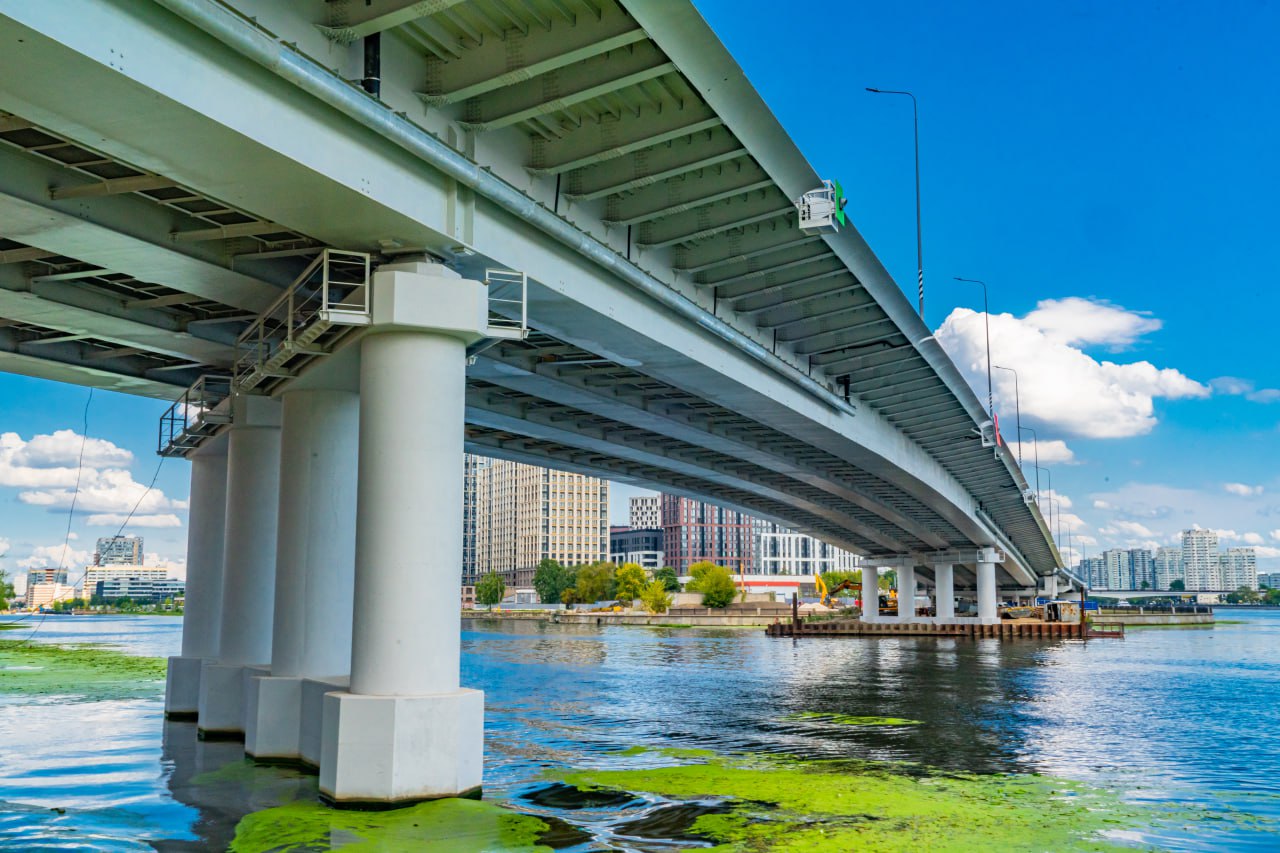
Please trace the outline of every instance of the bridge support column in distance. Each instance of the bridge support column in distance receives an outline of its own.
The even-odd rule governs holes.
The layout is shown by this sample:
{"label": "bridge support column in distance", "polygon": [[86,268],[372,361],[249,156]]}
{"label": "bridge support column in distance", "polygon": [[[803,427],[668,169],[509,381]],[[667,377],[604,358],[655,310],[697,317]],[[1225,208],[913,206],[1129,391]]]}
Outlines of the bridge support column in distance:
{"label": "bridge support column in distance", "polygon": [[954,575],[954,565],[949,563],[942,563],[933,565],[935,580],[935,614],[938,619],[951,619],[955,617]]}
{"label": "bridge support column in distance", "polygon": [[914,565],[903,563],[897,569],[898,590],[897,615],[900,621],[914,621],[915,615],[916,582]]}
{"label": "bridge support column in distance", "polygon": [[172,719],[195,719],[198,711],[202,664],[217,657],[219,646],[222,597],[223,552],[227,485],[227,439],[221,435],[208,440],[190,455],[191,471],[187,574],[181,655],[169,657],[166,683],[165,714]]}
{"label": "bridge support column in distance", "polygon": [[976,565],[976,574],[978,621],[983,624],[993,624],[999,621],[996,583],[995,578],[995,562],[979,561]]}
{"label": "bridge support column in distance", "polygon": [[434,264],[409,263],[381,267],[373,281],[373,327],[361,341],[360,406],[355,606],[349,691],[325,694],[319,788],[322,798],[337,806],[374,807],[479,793],[482,779],[484,694],[459,687],[461,547],[466,346],[484,336],[488,321],[485,287]]}
{"label": "bridge support column in distance", "polygon": [[232,424],[228,432],[227,492],[223,564],[223,586],[218,661],[203,664],[199,703],[199,732],[201,737],[242,737],[245,718],[245,682],[249,674],[266,671],[270,661],[274,594],[280,457],[280,402],[267,397],[235,394],[232,398]]}
{"label": "bridge support column in distance", "polygon": [[[270,675],[249,677],[246,701],[245,753],[256,758],[307,760],[301,749],[302,730],[311,730],[318,745],[323,703],[317,701],[304,709],[303,679],[344,677],[349,672],[354,578],[357,450],[359,398],[354,392],[330,390],[296,390],[283,393],[278,528]],[[313,750],[309,763],[319,764],[318,750]]]}
{"label": "bridge support column in distance", "polygon": [[1043,588],[1042,593],[1044,597],[1050,600],[1055,600],[1058,596],[1058,577],[1055,575],[1043,578]]}
{"label": "bridge support column in distance", "polygon": [[879,596],[878,581],[879,575],[877,566],[863,564],[861,571],[861,593],[862,607],[861,622],[875,622],[879,615]]}

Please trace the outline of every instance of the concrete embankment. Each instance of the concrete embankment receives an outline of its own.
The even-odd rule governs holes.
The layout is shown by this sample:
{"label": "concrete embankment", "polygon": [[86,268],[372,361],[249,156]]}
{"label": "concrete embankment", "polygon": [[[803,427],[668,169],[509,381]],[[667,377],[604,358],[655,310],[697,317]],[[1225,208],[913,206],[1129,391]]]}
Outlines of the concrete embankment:
{"label": "concrete embankment", "polygon": [[706,608],[673,608],[664,614],[567,612],[559,612],[554,620],[564,624],[663,626],[740,627],[761,627],[769,625],[779,618],[790,618],[790,609],[785,607],[741,605],[736,604],[724,609]]}
{"label": "concrete embankment", "polygon": [[1154,612],[1126,612],[1120,613],[1109,611],[1095,617],[1100,621],[1122,624],[1128,626],[1167,626],[1212,625],[1216,621],[1213,612],[1184,613]]}

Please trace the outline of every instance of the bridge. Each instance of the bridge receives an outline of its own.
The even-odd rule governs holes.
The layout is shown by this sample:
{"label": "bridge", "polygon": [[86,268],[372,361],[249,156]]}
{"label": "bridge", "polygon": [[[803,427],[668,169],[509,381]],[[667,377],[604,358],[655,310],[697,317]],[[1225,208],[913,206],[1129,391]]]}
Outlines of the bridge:
{"label": "bridge", "polygon": [[796,201],[825,185],[691,4],[682,0],[455,0],[275,3],[270,0],[68,0],[55,4],[0,0],[0,370],[178,402],[161,423],[160,452],[192,461],[187,611],[182,654],[170,661],[166,712],[196,718],[203,737],[244,737],[249,755],[316,765],[323,796],[338,805],[401,802],[480,788],[484,699],[459,685],[459,579],[463,449],[692,495],[780,522],[860,554],[935,595],[939,620],[953,620],[955,596],[976,600],[979,621],[994,621],[999,596],[1053,592],[1069,580],[1034,495],[974,394],[852,224],[800,220]]}

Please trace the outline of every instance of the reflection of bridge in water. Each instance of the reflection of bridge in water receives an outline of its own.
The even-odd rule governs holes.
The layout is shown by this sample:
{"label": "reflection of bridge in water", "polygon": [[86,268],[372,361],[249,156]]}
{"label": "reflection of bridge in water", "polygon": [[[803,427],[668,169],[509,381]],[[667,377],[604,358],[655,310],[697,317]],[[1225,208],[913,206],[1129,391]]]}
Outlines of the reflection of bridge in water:
{"label": "reflection of bridge in water", "polygon": [[471,791],[481,783],[483,697],[458,685],[457,587],[463,449],[697,495],[814,534],[932,589],[944,621],[955,596],[975,601],[978,622],[993,622],[1001,595],[1055,594],[1063,565],[1026,482],[961,376],[853,227],[800,231],[794,200],[823,184],[689,3],[636,0],[385,0],[329,10],[257,0],[158,0],[154,3],[5,4],[0,12],[0,332],[0,370],[180,401],[162,425],[162,452],[192,460],[186,637],[170,668],[169,712],[196,716],[206,737],[244,736],[249,754],[318,765],[324,796],[339,802],[392,802]]}

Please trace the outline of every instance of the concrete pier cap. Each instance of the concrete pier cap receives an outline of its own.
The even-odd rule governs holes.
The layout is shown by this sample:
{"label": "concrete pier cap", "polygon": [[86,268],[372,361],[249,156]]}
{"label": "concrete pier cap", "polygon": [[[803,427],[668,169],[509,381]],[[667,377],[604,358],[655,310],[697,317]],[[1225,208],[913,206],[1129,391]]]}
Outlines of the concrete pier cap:
{"label": "concrete pier cap", "polygon": [[319,786],[322,799],[337,807],[387,808],[428,799],[478,794],[482,785],[484,704],[482,692],[460,688],[460,612],[453,600],[438,591],[458,587],[461,577],[462,480],[458,467],[463,456],[466,346],[487,336],[488,288],[439,265],[416,259],[380,267],[372,281],[372,326],[360,340],[360,400],[354,608],[349,688],[323,694]]}

